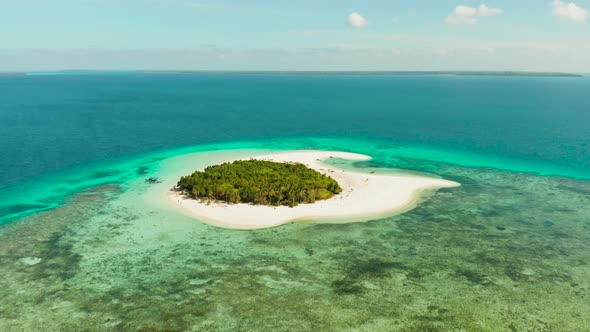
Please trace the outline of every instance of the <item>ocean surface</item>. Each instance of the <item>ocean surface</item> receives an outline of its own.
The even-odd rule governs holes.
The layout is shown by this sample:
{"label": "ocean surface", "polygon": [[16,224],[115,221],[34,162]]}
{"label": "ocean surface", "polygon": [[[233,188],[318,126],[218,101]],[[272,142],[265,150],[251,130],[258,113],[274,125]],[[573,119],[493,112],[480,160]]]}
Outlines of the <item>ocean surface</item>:
{"label": "ocean surface", "polygon": [[[161,330],[198,331],[204,330],[465,331],[585,331],[590,324],[590,146],[590,78],[541,77],[200,74],[99,73],[0,77],[0,327],[2,331],[88,330],[93,331]],[[161,176],[169,186],[177,180],[165,178],[181,164],[194,165],[258,152],[295,149],[341,150],[371,155],[373,160],[346,165],[359,170],[392,169],[426,173],[462,183],[461,187],[437,191],[409,213],[356,224],[295,223],[267,230],[239,231],[211,227],[158,204],[142,180],[149,176]]]}

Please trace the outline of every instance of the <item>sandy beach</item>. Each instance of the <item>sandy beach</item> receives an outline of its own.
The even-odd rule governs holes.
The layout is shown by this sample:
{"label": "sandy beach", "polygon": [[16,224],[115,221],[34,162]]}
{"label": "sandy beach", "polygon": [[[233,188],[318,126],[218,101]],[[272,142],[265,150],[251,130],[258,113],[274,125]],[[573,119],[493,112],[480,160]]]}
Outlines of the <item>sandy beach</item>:
{"label": "sandy beach", "polygon": [[370,160],[369,156],[351,153],[328,151],[298,151],[260,155],[252,155],[251,158],[281,162],[298,162],[334,178],[343,187],[343,192],[329,199],[310,204],[303,204],[293,208],[284,206],[276,207],[241,204],[209,203],[202,202],[185,197],[174,191],[168,191],[166,195],[169,202],[182,210],[186,214],[200,220],[219,227],[239,229],[257,229],[273,227],[295,221],[344,222],[357,222],[407,211],[415,207],[421,191],[460,186],[460,184],[452,181],[413,175],[400,175],[370,174],[340,169],[326,164],[321,161],[331,158],[337,158],[349,160]]}

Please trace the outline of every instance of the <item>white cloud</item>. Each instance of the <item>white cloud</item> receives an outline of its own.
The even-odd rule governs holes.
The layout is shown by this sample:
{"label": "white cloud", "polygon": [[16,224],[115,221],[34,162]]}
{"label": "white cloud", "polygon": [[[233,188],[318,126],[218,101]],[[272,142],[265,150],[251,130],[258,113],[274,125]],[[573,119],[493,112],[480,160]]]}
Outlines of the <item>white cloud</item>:
{"label": "white cloud", "polygon": [[367,26],[368,25],[368,21],[361,15],[355,12],[351,14],[348,17],[347,21],[350,26],[356,28],[362,28]]}
{"label": "white cloud", "polygon": [[478,17],[488,17],[497,15],[501,14],[504,10],[497,8],[491,8],[485,5],[482,5],[478,8],[470,7],[461,5],[457,6],[453,12],[447,16],[446,21],[447,24],[458,25],[474,24],[478,22]]}
{"label": "white cloud", "polygon": [[458,25],[473,24],[477,23],[477,18],[475,18],[478,9],[465,6],[457,6],[451,14],[447,16],[446,21],[447,24]]}
{"label": "white cloud", "polygon": [[552,4],[553,8],[553,14],[558,17],[562,19],[577,22],[584,22],[588,16],[588,12],[584,8],[580,7],[573,2],[565,3],[559,0],[554,0]]}
{"label": "white cloud", "polygon": [[478,10],[478,16],[486,17],[499,15],[499,14],[503,13],[503,10],[498,8],[491,8],[485,5],[480,5],[479,9]]}
{"label": "white cloud", "polygon": [[477,9],[475,8],[464,6],[457,6],[454,13],[460,16],[468,16],[466,17],[475,16],[477,13]]}

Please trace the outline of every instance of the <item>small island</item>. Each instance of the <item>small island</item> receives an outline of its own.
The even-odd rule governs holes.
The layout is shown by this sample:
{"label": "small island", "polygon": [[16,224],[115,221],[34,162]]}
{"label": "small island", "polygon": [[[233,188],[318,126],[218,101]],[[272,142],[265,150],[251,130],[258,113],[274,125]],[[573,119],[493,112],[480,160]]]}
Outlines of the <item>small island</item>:
{"label": "small island", "polygon": [[332,178],[308,167],[300,163],[290,162],[276,162],[265,160],[249,159],[251,160],[240,160],[207,167],[202,171],[197,171],[188,176],[183,176],[177,184],[177,188],[193,199],[212,201],[219,201],[232,204],[245,203],[260,205],[280,206],[281,205],[293,207],[303,203],[313,203],[319,200],[328,199],[342,192],[340,185]]}
{"label": "small island", "polygon": [[291,222],[313,222],[342,223],[366,221],[409,211],[429,195],[421,196],[421,192],[460,186],[455,182],[432,177],[373,169],[357,170],[341,168],[322,162],[328,160],[368,161],[371,157],[354,153],[337,151],[294,150],[264,154],[228,152],[218,152],[198,153],[179,157],[169,162],[175,178],[181,179],[172,191],[161,186],[152,187],[154,202],[158,202],[160,195],[166,196],[165,200],[190,217],[219,227],[237,229],[257,229],[274,227]]}

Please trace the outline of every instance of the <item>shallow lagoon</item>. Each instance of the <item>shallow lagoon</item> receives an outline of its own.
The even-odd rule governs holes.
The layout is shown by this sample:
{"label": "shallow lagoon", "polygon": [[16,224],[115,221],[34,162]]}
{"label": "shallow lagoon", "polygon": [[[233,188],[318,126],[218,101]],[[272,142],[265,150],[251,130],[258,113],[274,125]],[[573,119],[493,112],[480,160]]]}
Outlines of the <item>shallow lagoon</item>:
{"label": "shallow lagoon", "polygon": [[[0,228],[0,268],[3,276],[0,287],[0,330],[325,330],[476,331],[580,331],[590,326],[590,261],[587,244],[590,239],[590,182],[557,176],[540,176],[564,171],[541,163],[519,162],[473,165],[449,151],[421,153],[419,149],[407,149],[391,142],[309,138],[296,138],[262,142],[243,142],[165,150],[85,165],[52,176],[51,185],[37,191],[31,183],[32,206],[52,196],[51,202],[66,200],[56,208],[23,216]],[[434,174],[462,183],[462,187],[439,191],[412,212],[353,225],[298,223],[260,231],[237,231],[211,227],[156,205],[148,200],[150,187],[143,184],[143,177],[165,171],[167,159],[190,151],[240,149],[273,149],[314,148],[348,150],[375,156],[375,161],[354,163],[346,167],[406,169]],[[24,201],[14,193],[10,201],[21,205]]]}

